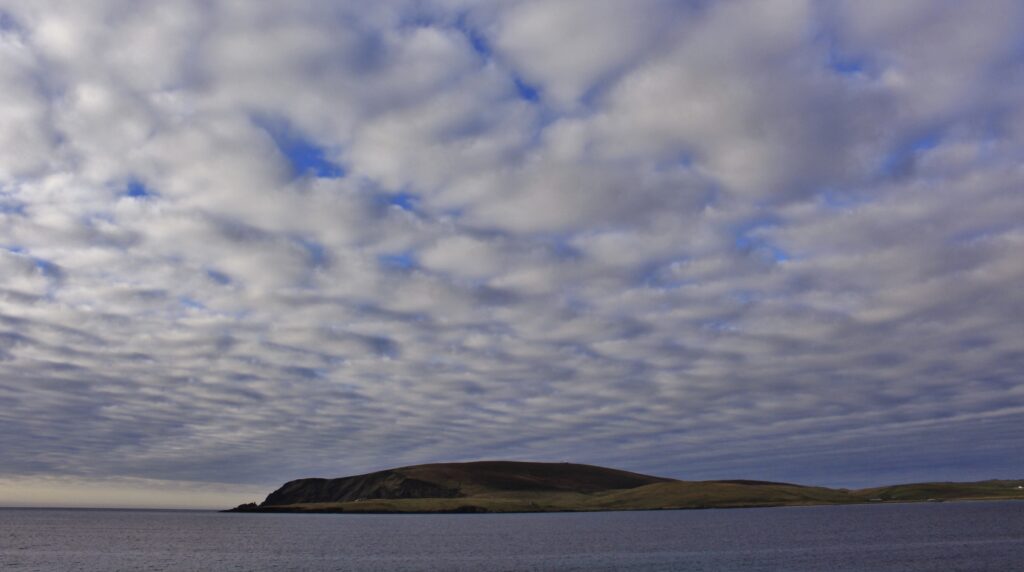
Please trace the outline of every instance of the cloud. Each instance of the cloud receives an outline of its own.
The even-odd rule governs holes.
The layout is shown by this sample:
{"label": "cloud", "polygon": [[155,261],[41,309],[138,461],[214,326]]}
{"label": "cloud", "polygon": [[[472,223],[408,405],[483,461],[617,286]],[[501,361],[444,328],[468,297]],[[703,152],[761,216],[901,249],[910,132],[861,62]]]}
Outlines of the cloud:
{"label": "cloud", "polygon": [[572,0],[554,2],[531,1],[507,3],[499,13],[489,19],[487,29],[499,56],[508,61],[511,68],[523,76],[525,83],[534,85],[544,99],[556,105],[571,107],[599,92],[604,84],[614,82],[620,75],[659,48],[665,40],[685,29],[686,19],[694,9],[683,2],[648,0],[627,4],[606,0],[585,3]]}
{"label": "cloud", "polygon": [[87,2],[3,2],[0,21],[0,447],[9,479],[56,476],[92,483],[127,478],[270,485],[301,475],[336,475],[416,462],[486,458],[576,460],[688,478],[747,477],[852,485],[888,480],[996,477],[1018,471],[1014,427],[1024,406],[1021,341],[1024,219],[1022,176],[1024,69],[1013,2],[961,3],[647,2],[434,2],[159,3],[96,0]]}

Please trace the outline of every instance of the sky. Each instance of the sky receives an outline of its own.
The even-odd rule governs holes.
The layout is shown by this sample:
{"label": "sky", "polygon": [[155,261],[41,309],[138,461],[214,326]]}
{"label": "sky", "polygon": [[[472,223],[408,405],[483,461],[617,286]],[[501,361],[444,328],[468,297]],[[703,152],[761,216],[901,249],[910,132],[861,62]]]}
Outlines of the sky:
{"label": "sky", "polygon": [[0,0],[0,505],[223,507],[260,499],[287,479],[335,476],[426,462],[502,459],[591,463],[683,479],[748,478],[851,487],[929,480],[1024,477],[1024,39],[1024,4],[1016,0],[750,0],[526,0],[258,1]]}

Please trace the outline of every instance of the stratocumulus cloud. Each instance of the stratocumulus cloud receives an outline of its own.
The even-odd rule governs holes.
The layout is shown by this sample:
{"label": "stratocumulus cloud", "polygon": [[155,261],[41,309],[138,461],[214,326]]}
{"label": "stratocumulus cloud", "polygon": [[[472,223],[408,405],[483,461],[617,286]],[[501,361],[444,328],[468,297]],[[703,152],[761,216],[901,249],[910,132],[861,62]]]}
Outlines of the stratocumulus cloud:
{"label": "stratocumulus cloud", "polygon": [[591,462],[684,478],[749,477],[850,485],[922,478],[985,478],[1020,472],[1024,405],[1024,53],[1024,5],[1014,0],[973,2],[601,1],[164,2],[0,0],[0,476],[270,484],[309,474],[329,476],[426,461],[502,458]]}

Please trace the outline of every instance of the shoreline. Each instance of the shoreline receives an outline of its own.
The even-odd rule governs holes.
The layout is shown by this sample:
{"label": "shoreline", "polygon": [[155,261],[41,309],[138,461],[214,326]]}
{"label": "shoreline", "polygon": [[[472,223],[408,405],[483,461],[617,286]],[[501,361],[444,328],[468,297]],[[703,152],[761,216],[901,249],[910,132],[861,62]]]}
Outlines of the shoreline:
{"label": "shoreline", "polygon": [[255,509],[243,510],[237,508],[215,511],[219,513],[261,514],[317,514],[380,515],[449,514],[533,514],[556,513],[592,513],[720,510],[738,509],[805,508],[831,506],[864,506],[906,504],[935,504],[965,502],[1017,502],[1024,501],[1024,497],[986,497],[978,498],[885,500],[881,501],[858,501],[835,503],[788,503],[674,507],[605,509],[601,508],[522,510],[488,510],[481,507],[467,505],[467,510],[427,510],[411,511],[389,510],[349,510],[328,508],[320,509],[301,509],[282,507],[263,507]]}

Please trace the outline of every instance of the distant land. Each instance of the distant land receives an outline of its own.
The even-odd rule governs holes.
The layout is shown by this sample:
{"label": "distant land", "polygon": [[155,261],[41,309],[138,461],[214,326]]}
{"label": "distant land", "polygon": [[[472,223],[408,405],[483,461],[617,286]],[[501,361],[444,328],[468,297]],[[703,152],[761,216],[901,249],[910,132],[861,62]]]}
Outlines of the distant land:
{"label": "distant land", "polygon": [[331,479],[307,478],[288,482],[269,495],[264,502],[241,505],[226,512],[375,513],[482,513],[650,510],[760,507],[932,501],[1024,499],[1024,480],[994,480],[964,483],[943,482],[906,484],[855,490],[839,489],[752,480],[684,481],[583,464],[498,461],[477,462],[428,464],[396,468],[365,474]]}

